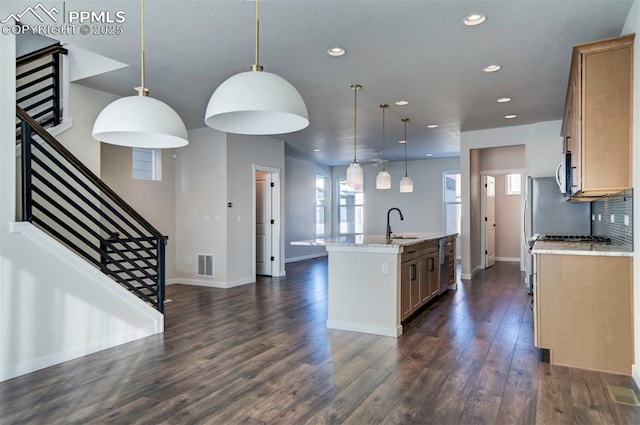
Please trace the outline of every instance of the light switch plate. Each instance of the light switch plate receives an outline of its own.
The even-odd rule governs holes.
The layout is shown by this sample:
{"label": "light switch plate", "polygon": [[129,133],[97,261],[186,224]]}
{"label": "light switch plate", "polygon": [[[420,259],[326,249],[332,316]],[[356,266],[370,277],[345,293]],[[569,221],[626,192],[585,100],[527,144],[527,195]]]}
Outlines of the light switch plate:
{"label": "light switch plate", "polygon": [[624,215],[624,224],[625,226],[629,226],[630,224],[629,215]]}
{"label": "light switch plate", "polygon": [[612,214],[610,216],[610,221],[611,223],[615,223],[615,216],[616,215]]}

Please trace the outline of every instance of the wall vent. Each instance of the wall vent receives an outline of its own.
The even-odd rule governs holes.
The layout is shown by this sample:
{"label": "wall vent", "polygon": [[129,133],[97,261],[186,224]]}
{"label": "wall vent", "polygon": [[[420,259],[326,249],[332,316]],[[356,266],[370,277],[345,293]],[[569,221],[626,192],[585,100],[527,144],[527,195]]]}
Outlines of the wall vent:
{"label": "wall vent", "polygon": [[214,276],[214,272],[213,255],[209,254],[198,254],[197,258],[199,259],[197,263],[198,267],[197,274],[199,276],[212,277]]}

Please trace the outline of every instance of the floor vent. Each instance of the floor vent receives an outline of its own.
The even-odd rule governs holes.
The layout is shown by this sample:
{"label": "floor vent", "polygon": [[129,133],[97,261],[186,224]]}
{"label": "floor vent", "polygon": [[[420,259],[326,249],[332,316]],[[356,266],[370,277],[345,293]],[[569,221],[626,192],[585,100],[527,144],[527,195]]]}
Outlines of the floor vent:
{"label": "floor vent", "polygon": [[634,391],[630,388],[608,385],[608,391],[611,398],[615,403],[627,405],[636,407],[640,407],[640,403]]}
{"label": "floor vent", "polygon": [[198,254],[198,270],[197,272],[198,276],[212,277],[214,276],[213,267],[213,255],[207,254]]}

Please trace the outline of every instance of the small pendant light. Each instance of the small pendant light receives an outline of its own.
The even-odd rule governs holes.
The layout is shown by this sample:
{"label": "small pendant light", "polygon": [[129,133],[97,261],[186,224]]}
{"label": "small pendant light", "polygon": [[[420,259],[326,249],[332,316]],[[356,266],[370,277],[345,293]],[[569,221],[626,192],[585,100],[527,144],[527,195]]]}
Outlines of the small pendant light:
{"label": "small pendant light", "polygon": [[400,193],[409,193],[413,192],[413,183],[412,179],[408,177],[407,149],[408,140],[407,139],[407,132],[406,127],[409,120],[408,118],[403,118],[402,121],[404,124],[404,150],[405,172],[405,176],[401,179],[400,186]]}
{"label": "small pendant light", "polygon": [[379,105],[382,111],[382,170],[378,174],[376,178],[376,188],[382,190],[391,188],[391,177],[388,171],[386,171],[386,162],[385,158],[386,142],[385,119],[385,110],[390,106],[387,104],[383,104]]}
{"label": "small pendant light", "polygon": [[102,110],[95,120],[92,132],[92,136],[98,141],[116,145],[143,148],[178,148],[188,144],[188,135],[185,125],[177,113],[170,107],[161,101],[148,96],[149,91],[145,86],[144,28],[144,0],[141,0],[141,86],[135,88],[139,95],[119,98],[108,105]]}
{"label": "small pendant light", "polygon": [[349,87],[354,91],[354,128],[353,126],[354,134],[353,138],[354,146],[354,159],[351,165],[347,168],[346,178],[347,184],[353,186],[355,190],[357,188],[361,188],[363,183],[363,169],[359,164],[357,160],[357,147],[356,143],[357,139],[357,91],[363,87],[358,84],[353,84]]}

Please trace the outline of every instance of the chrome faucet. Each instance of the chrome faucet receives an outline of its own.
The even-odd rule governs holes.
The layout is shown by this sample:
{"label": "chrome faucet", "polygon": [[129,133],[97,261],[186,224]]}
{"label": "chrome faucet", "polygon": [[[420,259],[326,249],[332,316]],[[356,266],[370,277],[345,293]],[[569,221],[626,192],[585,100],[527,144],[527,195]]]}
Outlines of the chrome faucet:
{"label": "chrome faucet", "polygon": [[386,239],[388,244],[392,236],[391,235],[390,218],[390,215],[391,211],[396,210],[399,214],[401,220],[404,220],[403,215],[400,209],[395,207],[388,209],[387,215],[386,234]]}

